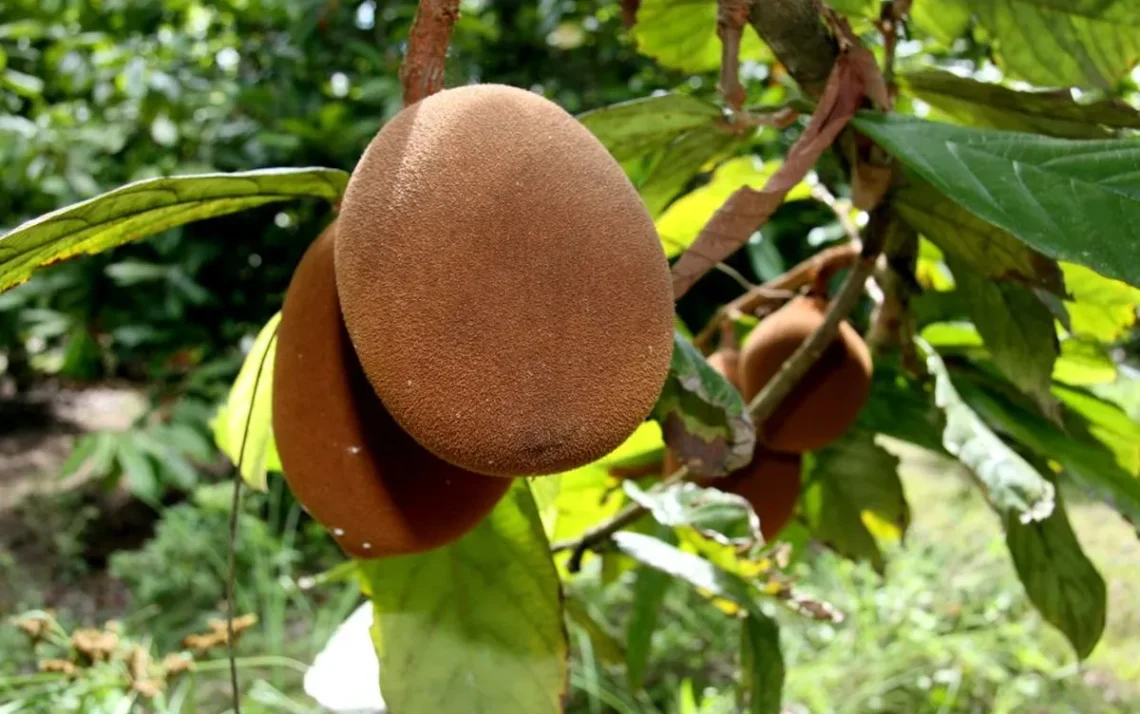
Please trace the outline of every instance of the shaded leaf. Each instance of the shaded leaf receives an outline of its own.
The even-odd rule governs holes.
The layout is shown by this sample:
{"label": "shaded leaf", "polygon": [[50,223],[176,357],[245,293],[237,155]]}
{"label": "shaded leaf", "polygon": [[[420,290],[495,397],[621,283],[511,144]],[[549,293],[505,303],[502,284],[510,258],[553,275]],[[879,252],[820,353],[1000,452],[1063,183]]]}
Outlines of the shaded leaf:
{"label": "shaded leaf", "polygon": [[1105,138],[1112,135],[1112,129],[1125,127],[1140,128],[1140,113],[1123,101],[1106,99],[1085,104],[1075,102],[1070,91],[1017,91],[998,84],[987,83],[939,70],[924,70],[898,75],[899,88],[938,110],[934,119],[944,118],[958,124],[987,128],[1028,132],[1066,138],[1083,139]]}
{"label": "shaded leaf", "polygon": [[662,426],[665,442],[676,456],[696,473],[709,476],[724,475],[750,463],[755,445],[756,431],[740,393],[722,376],[709,365],[701,353],[687,340],[675,332],[671,366],[664,388],[654,408],[654,417]]}
{"label": "shaded leaf", "polygon": [[418,555],[361,561],[359,570],[368,583],[375,608],[374,639],[380,661],[381,689],[390,709],[406,714],[458,714],[488,712],[562,713],[568,677],[568,644],[562,613],[560,586],[535,505],[525,481],[520,478],[485,521],[455,543]]}
{"label": "shaded leaf", "polygon": [[689,130],[709,125],[722,118],[723,113],[717,106],[688,95],[670,93],[626,101],[583,113],[576,118],[591,131],[619,162],[641,157],[663,148]]}
{"label": "shaded leaf", "polygon": [[131,493],[144,502],[156,507],[160,502],[162,491],[152,463],[130,433],[121,436],[117,444],[116,457]]}
{"label": "shaded leaf", "polygon": [[1012,438],[1037,453],[1060,464],[1071,478],[1089,492],[1108,503],[1134,524],[1140,524],[1140,480],[1130,474],[1117,463],[1113,454],[1099,442],[1078,438],[1030,410],[1020,406],[986,385],[978,375],[970,374],[954,382],[969,406]]}
{"label": "shaded leaf", "polygon": [[638,187],[643,201],[651,216],[659,217],[669,202],[679,194],[691,180],[701,172],[707,165],[732,154],[743,144],[744,138],[727,130],[723,124],[716,121],[685,132],[662,149]]}
{"label": "shaded leaf", "polygon": [[945,448],[973,473],[986,491],[989,501],[1000,514],[1011,513],[1026,523],[1047,518],[1054,508],[1055,492],[1053,484],[1044,478],[1024,459],[1001,440],[959,395],[940,357],[929,345],[923,345],[927,355],[927,368],[935,378],[935,403],[946,413],[946,427],[942,437]]}
{"label": "shaded leaf", "polygon": [[662,603],[673,580],[665,573],[649,567],[640,567],[634,583],[632,608],[627,631],[627,672],[629,685],[632,691],[639,691],[643,687],[646,668],[651,650],[652,636],[656,628]]}
{"label": "shaded leaf", "polygon": [[251,488],[261,491],[267,490],[267,471],[278,471],[282,468],[272,432],[272,391],[274,358],[276,347],[276,330],[281,317],[278,312],[261,329],[232,386],[227,400],[211,421],[211,427],[216,444],[235,466],[240,462],[242,477]]}
{"label": "shaded leaf", "polygon": [[1056,408],[1051,393],[1052,375],[1059,348],[1053,317],[1047,307],[1028,289],[1016,283],[993,281],[976,272],[955,259],[950,259],[949,264],[964,303],[996,366],[1017,387],[1033,398],[1046,414],[1055,414]]}
{"label": "shaded leaf", "polygon": [[[1085,391],[1057,385],[1054,389],[1054,393],[1069,412],[1079,416],[1089,437],[1095,438],[1111,450],[1118,465],[1134,477],[1140,476],[1140,424],[1133,420],[1117,405],[1099,398]],[[1073,419],[1066,421],[1071,424]]]}
{"label": "shaded leaf", "polygon": [[748,711],[752,714],[780,714],[785,673],[785,666],[780,644],[779,627],[775,620],[760,613],[750,612],[743,624],[742,639],[742,679],[744,688],[749,694],[750,705]]}
{"label": "shaded leaf", "polygon": [[1100,274],[1140,285],[1140,182],[1135,180],[1140,170],[1140,143],[1128,140],[1067,140],[1028,134],[959,127],[894,115],[863,112],[855,120],[857,127],[953,201],[983,219],[1006,230],[1047,256],[1088,266]]}
{"label": "shaded leaf", "polygon": [[[760,191],[782,165],[780,161],[763,162],[751,156],[744,156],[729,160],[717,167],[708,183],[681,197],[671,205],[656,222],[657,228],[667,255],[671,257],[681,253],[696,240],[701,231],[722,205],[742,187]],[[801,180],[781,200],[797,200],[811,197],[811,188]]]}
{"label": "shaded leaf", "polygon": [[[632,31],[639,52],[653,58],[663,66],[692,73],[708,72],[720,68],[721,44],[716,34],[717,10],[716,0],[641,0],[637,15],[637,22]],[[741,39],[740,60],[766,60],[771,58],[770,52],[751,26],[746,25]]]}
{"label": "shaded leaf", "polygon": [[625,662],[625,654],[621,644],[595,616],[591,611],[588,605],[577,598],[567,597],[564,601],[564,608],[567,616],[587,634],[593,647],[595,657],[606,665],[615,666]]}
{"label": "shaded leaf", "polygon": [[84,253],[95,253],[187,223],[223,215],[270,203],[309,197],[338,200],[347,182],[348,174],[341,170],[318,168],[299,169],[268,169],[226,174],[221,173],[148,179],[132,183],[96,197],[49,213],[19,226],[0,238],[0,291],[26,280],[36,268]]}
{"label": "shaded leaf", "polygon": [[1084,659],[1091,653],[1103,632],[1106,620],[1107,594],[1103,579],[1083,551],[1069,523],[1063,503],[1060,499],[1052,514],[1045,520],[1026,524],[1009,515],[1005,516],[1006,541],[1016,569],[1030,599],[1044,618],[1064,633],[1074,648],[1079,658]]}
{"label": "shaded leaf", "polygon": [[943,452],[942,435],[945,425],[945,415],[935,404],[933,390],[929,389],[920,381],[908,379],[900,369],[896,358],[884,355],[876,357],[872,378],[871,392],[867,403],[860,412],[856,424],[859,429],[882,434],[911,443],[934,452]]}
{"label": "shaded leaf", "polygon": [[1010,75],[1043,86],[1072,86],[1113,88],[1135,64],[1140,55],[1140,12],[1134,0],[971,0],[971,6],[979,22],[994,38],[997,64]]}
{"label": "shaded leaf", "polygon": [[910,512],[897,471],[899,459],[876,444],[872,433],[856,431],[819,451],[811,453],[805,460],[802,505],[804,515],[816,538],[834,550],[853,559],[870,561],[877,571],[882,572],[885,564],[881,551],[864,518],[872,514],[884,523],[891,524],[900,540],[910,522]]}

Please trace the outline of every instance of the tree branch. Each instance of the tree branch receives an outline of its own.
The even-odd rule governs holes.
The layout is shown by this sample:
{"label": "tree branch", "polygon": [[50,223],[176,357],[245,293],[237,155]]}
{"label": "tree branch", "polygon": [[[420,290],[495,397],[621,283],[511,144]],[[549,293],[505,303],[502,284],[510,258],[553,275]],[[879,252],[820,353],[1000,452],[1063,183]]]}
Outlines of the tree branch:
{"label": "tree branch", "polygon": [[410,31],[405,59],[400,69],[404,105],[408,106],[443,89],[446,51],[451,38],[453,27],[459,15],[459,0],[421,0]]}
{"label": "tree branch", "polygon": [[822,21],[814,0],[762,0],[753,5],[749,19],[751,24],[806,95],[817,100],[821,97],[832,69],[839,55],[838,45]]}

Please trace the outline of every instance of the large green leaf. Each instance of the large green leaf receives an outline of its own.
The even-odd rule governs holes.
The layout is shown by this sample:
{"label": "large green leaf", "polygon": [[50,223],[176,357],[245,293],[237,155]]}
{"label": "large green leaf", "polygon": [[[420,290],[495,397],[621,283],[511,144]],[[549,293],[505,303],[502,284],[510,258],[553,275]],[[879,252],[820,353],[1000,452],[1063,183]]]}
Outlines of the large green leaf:
{"label": "large green leaf", "polygon": [[1134,524],[1140,524],[1140,480],[1129,473],[1118,464],[1113,453],[1102,444],[1094,440],[1084,439],[1063,429],[1031,410],[1021,406],[987,385],[979,375],[969,374],[955,380],[955,384],[970,407],[1013,439],[1042,456],[1059,463],[1074,481],[1115,508]]}
{"label": "large green leaf", "polygon": [[[709,183],[683,196],[673,203],[658,220],[656,225],[667,255],[674,256],[683,252],[697,237],[713,215],[733,193],[745,185],[759,191],[780,166],[780,161],[763,162],[751,156],[735,158],[720,165],[715,171]],[[812,194],[810,188],[805,182],[799,182],[784,199],[789,201],[807,198]]]}
{"label": "large green leaf", "polygon": [[276,333],[281,316],[278,312],[264,325],[247,355],[225,403],[214,417],[211,424],[216,445],[236,465],[240,463],[242,478],[255,490],[267,490],[267,471],[280,471],[282,467],[272,432],[272,392],[274,357],[276,348]]}
{"label": "large green leaf", "polygon": [[[640,52],[655,59],[663,66],[692,73],[709,72],[719,68],[721,59],[721,43],[716,34],[717,14],[717,0],[642,0],[637,13],[637,22],[632,32]],[[769,60],[771,53],[749,24],[744,29],[740,50],[740,60]]]}
{"label": "large green leaf", "polygon": [[946,119],[955,123],[986,128],[1027,132],[1077,139],[1104,138],[1112,135],[1112,129],[1123,127],[1140,128],[1140,113],[1122,101],[1108,99],[1089,103],[1077,103],[1069,92],[1049,91],[1017,91],[998,84],[986,83],[938,70],[924,70],[899,75],[897,79],[900,88],[934,108],[933,119]]}
{"label": "large green leaf", "polygon": [[756,439],[756,432],[742,396],[728,381],[708,364],[703,356],[687,339],[675,332],[672,360],[668,377],[653,413],[662,426],[665,441],[676,456],[696,473],[708,476],[724,475],[746,465],[751,461]]}
{"label": "large green leaf", "polygon": [[1116,365],[1104,345],[1070,337],[1061,342],[1061,352],[1054,366],[1053,379],[1057,382],[1074,386],[1082,386],[1112,383],[1116,378],[1118,373]]}
{"label": "large green leaf", "polygon": [[918,181],[895,195],[893,205],[901,217],[947,255],[956,257],[981,274],[995,279],[1014,280],[1060,293],[1063,292],[1061,272],[1056,263],[1037,252],[1009,233],[975,216],[924,181]]}
{"label": "large green leaf", "polygon": [[1089,655],[1101,637],[1106,621],[1107,595],[1104,581],[1083,551],[1068,520],[1061,500],[1046,520],[1025,524],[1010,516],[1005,516],[1006,541],[1016,569],[1030,599],[1045,619],[1063,632],[1082,660]]}
{"label": "large green leaf", "polygon": [[1030,522],[1047,518],[1055,507],[1055,490],[1053,484],[1043,477],[1023,458],[1004,443],[961,397],[938,354],[927,345],[920,342],[926,352],[928,369],[935,379],[935,397],[937,405],[946,413],[946,426],[943,436],[944,447],[975,475],[986,492],[989,501],[1000,514],[1011,513],[1020,520]]}
{"label": "large green leaf", "polygon": [[1047,414],[1055,411],[1051,394],[1052,374],[1059,352],[1059,346],[1053,317],[1048,308],[1028,289],[1018,283],[993,281],[953,259],[949,259],[949,264],[971,319],[982,337],[994,363],[1011,382],[1034,399]]}
{"label": "large green leaf", "polygon": [[857,427],[872,433],[881,433],[935,452],[943,452],[942,435],[945,426],[945,414],[935,405],[933,390],[928,389],[920,381],[908,379],[900,369],[897,358],[886,355],[876,357],[869,400],[860,413],[857,422]]}
{"label": "large green leaf", "polygon": [[863,112],[854,120],[858,128],[949,197],[974,214],[1006,230],[1050,257],[1085,265],[1102,274],[1140,286],[1140,181],[1135,180],[1140,168],[1140,142],[1128,140],[1066,140],[1026,134],[959,127],[894,115]]}
{"label": "large green leaf", "polygon": [[225,174],[220,173],[147,179],[130,184],[91,199],[52,212],[19,226],[0,238],[0,291],[26,280],[36,268],[84,253],[95,253],[187,223],[236,212],[269,203],[308,197],[338,200],[349,178],[345,171],[323,168],[271,169]]}
{"label": "large green leaf", "polygon": [[688,95],[671,93],[635,99],[583,113],[576,118],[593,133],[617,160],[622,162],[644,156],[664,147],[687,131],[710,124],[722,118],[723,113],[717,106]]}
{"label": "large green leaf", "polygon": [[1140,8],[1134,0],[970,0],[979,23],[993,36],[998,65],[1010,75],[1043,86],[1113,88],[1140,59]]}
{"label": "large green leaf", "polygon": [[375,626],[383,695],[391,710],[403,714],[472,714],[492,712],[562,713],[568,677],[568,643],[563,621],[560,585],[532,496],[525,480],[519,479],[487,519],[456,543],[421,554],[360,562],[360,572],[367,582],[376,613]]}
{"label": "large green leaf", "polygon": [[775,620],[760,613],[749,613],[743,624],[742,639],[742,678],[744,687],[749,693],[749,714],[780,714],[785,673],[785,666],[779,638],[779,627]]}
{"label": "large green leaf", "polygon": [[899,459],[876,444],[872,432],[855,431],[806,458],[802,499],[804,516],[817,539],[845,556],[869,561],[880,572],[886,567],[882,554],[868,524],[889,527],[900,539],[910,522],[909,509],[897,471]]}
{"label": "large green leaf", "polygon": [[967,32],[971,18],[969,0],[913,0],[910,13],[910,17],[914,26],[948,46]]}
{"label": "large green leaf", "polygon": [[714,121],[685,132],[662,149],[638,187],[642,199],[651,215],[657,218],[672,199],[676,197],[694,177],[708,165],[730,155],[745,142],[746,137],[727,130],[721,122]]}
{"label": "large green leaf", "polygon": [[1086,267],[1069,263],[1061,263],[1066,287],[1074,300],[1064,302],[1070,318],[1071,331],[1077,336],[1088,337],[1105,342],[1112,342],[1122,337],[1136,322],[1137,310],[1140,305],[1140,290],[1125,283],[1102,276]]}
{"label": "large green leaf", "polygon": [[651,648],[653,634],[656,629],[662,603],[673,580],[665,573],[649,567],[640,567],[637,573],[633,588],[632,610],[628,623],[626,648],[628,681],[632,691],[640,691],[643,685]]}
{"label": "large green leaf", "polygon": [[[1101,399],[1090,393],[1083,390],[1057,385],[1054,389],[1055,394],[1067,410],[1081,418],[1083,428],[1089,437],[1097,439],[1112,452],[1118,465],[1134,477],[1140,477],[1140,424],[1133,420],[1117,405]],[[1071,424],[1072,418],[1066,422]]]}

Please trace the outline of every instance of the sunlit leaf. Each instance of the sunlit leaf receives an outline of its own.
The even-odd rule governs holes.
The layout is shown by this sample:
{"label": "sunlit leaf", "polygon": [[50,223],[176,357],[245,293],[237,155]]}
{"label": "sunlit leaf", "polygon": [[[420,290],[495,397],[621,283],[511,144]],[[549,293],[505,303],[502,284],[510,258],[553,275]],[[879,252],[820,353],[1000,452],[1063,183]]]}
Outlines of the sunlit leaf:
{"label": "sunlit leaf", "polygon": [[1140,183],[1134,179],[1140,169],[1140,143],[1132,140],[1068,140],[1021,133],[964,128],[895,115],[861,112],[854,122],[858,128],[953,201],[983,219],[1007,231],[1047,256],[1084,265],[1104,275],[1140,286]]}
{"label": "sunlit leaf", "polygon": [[1074,300],[1064,302],[1070,317],[1070,329],[1076,336],[1088,337],[1105,342],[1111,342],[1120,338],[1135,324],[1140,301],[1140,290],[1123,282],[1105,277],[1084,266],[1061,262],[1066,288]]}
{"label": "sunlit leaf", "polygon": [[1082,386],[1111,383],[1116,379],[1118,372],[1115,364],[1102,345],[1077,339],[1067,339],[1061,342],[1061,353],[1054,366],[1053,377],[1055,381],[1074,386]]}
{"label": "sunlit leaf", "polygon": [[1134,477],[1140,477],[1140,425],[1116,405],[1101,399],[1086,391],[1058,385],[1053,390],[1067,410],[1079,416],[1083,421],[1089,437],[1097,439],[1112,452],[1118,465]]}
{"label": "sunlit leaf", "polygon": [[967,31],[971,18],[969,0],[913,0],[910,15],[911,20],[917,28],[939,40],[942,44],[949,46]]}
{"label": "sunlit leaf", "polygon": [[281,317],[278,312],[263,326],[245,360],[232,386],[226,402],[210,422],[216,444],[235,466],[240,462],[242,476],[248,485],[263,492],[267,487],[267,471],[281,471],[281,465],[272,432],[272,389],[274,356],[276,348],[276,329]]}
{"label": "sunlit leaf", "polygon": [[[721,44],[716,34],[717,10],[716,0],[642,0],[637,13],[637,22],[632,31],[639,52],[651,57],[663,66],[692,73],[708,72],[720,68]],[[741,60],[770,60],[771,53],[752,28],[745,25],[740,51]]]}
{"label": "sunlit leaf", "polygon": [[578,115],[578,120],[593,133],[619,162],[641,157],[663,148],[689,130],[708,126],[723,116],[723,112],[715,105],[688,95],[671,93],[635,99],[604,107]]}
{"label": "sunlit leaf", "polygon": [[377,647],[383,696],[392,711],[408,714],[475,714],[486,712],[562,713],[568,678],[568,649],[559,582],[527,483],[519,479],[487,519],[456,543],[421,554],[360,562],[360,570],[369,583],[376,614]]}
{"label": "sunlit leaf", "polygon": [[338,200],[347,182],[348,174],[341,170],[318,168],[268,169],[226,174],[221,173],[148,179],[132,183],[91,199],[51,212],[17,227],[0,238],[0,291],[28,279],[36,268],[84,253],[95,253],[187,223],[232,213],[270,203],[309,197]]}
{"label": "sunlit leaf", "polygon": [[1068,520],[1061,500],[1048,519],[1032,523],[1023,523],[1011,516],[1005,517],[1006,541],[1016,569],[1030,599],[1044,618],[1064,633],[1082,660],[1089,655],[1101,637],[1106,622],[1107,594],[1103,579],[1083,551]]}
{"label": "sunlit leaf", "polygon": [[744,137],[728,130],[722,122],[714,121],[685,132],[662,149],[645,176],[638,184],[638,189],[650,215],[656,218],[661,215],[668,203],[680,193],[692,179],[708,165],[731,155],[744,141]]}

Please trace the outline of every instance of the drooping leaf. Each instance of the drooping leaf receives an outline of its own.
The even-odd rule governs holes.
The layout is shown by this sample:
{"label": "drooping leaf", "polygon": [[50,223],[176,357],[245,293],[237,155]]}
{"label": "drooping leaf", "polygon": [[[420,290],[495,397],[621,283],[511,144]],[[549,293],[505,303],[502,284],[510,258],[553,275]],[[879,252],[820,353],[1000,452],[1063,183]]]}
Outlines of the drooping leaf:
{"label": "drooping leaf", "polygon": [[1070,525],[1063,503],[1060,499],[1052,514],[1043,521],[1024,523],[1009,515],[1005,516],[1006,541],[1016,569],[1030,599],[1044,618],[1064,633],[1081,659],[1085,659],[1092,651],[1103,633],[1106,620],[1107,594],[1103,579],[1083,551]]}
{"label": "drooping leaf", "polygon": [[985,490],[989,501],[1000,514],[1010,513],[1025,522],[1038,521],[1048,517],[1055,505],[1055,490],[1053,484],[1043,477],[1023,458],[1004,443],[960,396],[939,355],[930,346],[920,342],[926,353],[926,365],[935,380],[935,401],[946,414],[946,426],[943,436],[944,447],[975,475]]}
{"label": "drooping leaf", "polygon": [[970,268],[990,278],[1017,281],[1059,293],[1063,292],[1062,274],[1057,264],[1018,240],[1015,236],[976,217],[923,181],[916,183],[898,192],[893,204],[901,217],[931,242],[947,254],[967,263]]}
{"label": "drooping leaf", "polygon": [[[1106,446],[1113,454],[1118,465],[1134,477],[1140,477],[1140,424],[1133,420],[1118,406],[1083,390],[1057,385],[1053,391],[1069,413],[1080,417],[1089,437],[1096,439]],[[1072,427],[1073,418],[1065,422]]]}
{"label": "drooping leaf", "polygon": [[619,531],[613,535],[613,542],[618,549],[641,563],[687,583],[708,595],[724,598],[747,610],[756,608],[753,591],[746,582],[737,576],[726,572],[699,556],[686,552],[655,537],[626,531]]}
{"label": "drooping leaf", "polygon": [[[657,221],[657,228],[667,255],[671,256],[678,255],[694,241],[713,215],[734,192],[745,186],[759,191],[782,164],[778,161],[761,162],[750,155],[729,160],[717,167],[709,183],[676,200]],[[791,189],[784,200],[797,200],[810,197],[811,188],[802,182]]]}
{"label": "drooping leaf", "polygon": [[899,459],[876,444],[872,433],[856,431],[806,458],[804,470],[804,490],[802,500],[804,516],[817,539],[847,557],[870,561],[875,569],[881,572],[885,564],[880,548],[865,519],[875,516],[881,523],[889,524],[900,540],[910,521],[909,509],[897,471]]}
{"label": "drooping leaf", "polygon": [[261,329],[232,386],[226,402],[212,419],[211,426],[216,444],[235,466],[241,463],[241,475],[248,485],[257,491],[267,490],[267,472],[280,471],[282,467],[272,432],[272,394],[273,366],[276,347],[276,331],[281,316],[278,312]]}
{"label": "drooping leaf", "polygon": [[717,106],[688,95],[671,93],[630,100],[584,113],[576,118],[591,131],[619,162],[641,157],[663,148],[689,130],[710,125],[724,115]]}
{"label": "drooping leaf", "polygon": [[986,83],[940,70],[923,70],[899,75],[898,82],[902,90],[933,107],[937,113],[934,119],[946,119],[954,123],[977,127],[1042,134],[1063,138],[1084,139],[1108,138],[1118,128],[1140,128],[1140,112],[1120,100],[1102,100],[1085,104],[1076,102],[1069,91],[1017,91],[998,84]]}
{"label": "drooping leaf", "polygon": [[911,20],[916,27],[948,46],[967,32],[971,18],[969,0],[914,0],[911,7],[910,16]]}
{"label": "drooping leaf", "polygon": [[656,629],[662,603],[673,580],[665,573],[649,567],[640,567],[637,573],[633,588],[632,611],[628,623],[626,649],[628,682],[632,691],[640,691],[643,685],[651,648],[653,634]]}
{"label": "drooping leaf", "polygon": [[860,130],[959,205],[987,221],[1002,228],[1049,257],[1085,265],[1104,275],[1140,286],[1140,183],[1134,179],[1140,170],[1140,143],[1129,140],[1068,140],[1021,133],[966,128],[894,115],[863,112],[853,121]]}
{"label": "drooping leaf", "polygon": [[1140,301],[1140,290],[1125,283],[1102,276],[1086,267],[1070,263],[1061,263],[1066,287],[1073,299],[1064,303],[1070,317],[1070,329],[1073,334],[1106,342],[1113,342],[1120,338],[1135,324]]}
{"label": "drooping leaf", "polygon": [[1066,431],[1031,410],[1018,405],[985,383],[978,374],[964,375],[954,382],[970,407],[988,421],[999,426],[1003,432],[1043,457],[1056,461],[1075,482],[1113,507],[1134,524],[1140,524],[1140,480],[1129,473],[1118,464],[1112,452],[1099,442],[1080,438],[1078,434]]}
{"label": "drooping leaf", "polygon": [[1075,86],[1112,89],[1140,59],[1140,13],[1134,0],[971,0],[971,6],[979,22],[994,38],[997,64],[1011,76],[1042,86],[1064,87]]}
{"label": "drooping leaf", "polygon": [[26,280],[36,268],[84,253],[95,253],[187,223],[223,215],[270,203],[309,197],[338,200],[347,182],[348,174],[340,170],[320,168],[268,169],[226,174],[219,173],[148,179],[132,183],[91,199],[51,212],[17,227],[0,238],[0,291]]}
{"label": "drooping leaf", "polygon": [[1052,313],[1029,289],[1016,283],[993,281],[953,258],[949,263],[960,293],[973,323],[982,337],[994,363],[1001,372],[1020,389],[1032,397],[1047,415],[1057,410],[1050,392],[1054,365],[1060,351]]}
{"label": "drooping leaf", "polygon": [[779,626],[774,620],[762,614],[750,612],[743,623],[742,638],[742,681],[745,689],[749,694],[749,714],[780,714],[785,673],[785,666],[780,644]]}
{"label": "drooping leaf", "polygon": [[672,360],[667,380],[653,412],[655,418],[662,426],[665,442],[679,459],[696,473],[708,476],[724,475],[749,463],[755,446],[755,429],[740,393],[706,362],[702,354],[686,339],[675,333]]}
{"label": "drooping leaf", "polygon": [[538,714],[561,714],[568,677],[568,643],[562,612],[560,585],[528,486],[520,478],[485,521],[455,543],[421,554],[360,562],[360,571],[369,584],[376,615],[377,647],[384,698],[393,711],[408,714],[468,713],[517,711]]}
{"label": "drooping leaf", "polygon": [[[642,0],[637,13],[637,22],[632,31],[639,52],[653,58],[663,66],[691,73],[709,72],[720,67],[721,44],[716,34],[717,10],[716,0]],[[741,42],[740,60],[770,60],[771,53],[751,26],[745,26]]]}
{"label": "drooping leaf", "polygon": [[744,137],[727,130],[720,121],[715,121],[696,127],[682,134],[662,149],[646,175],[637,186],[644,203],[651,216],[659,217],[666,207],[704,167],[732,154],[743,142]]}

